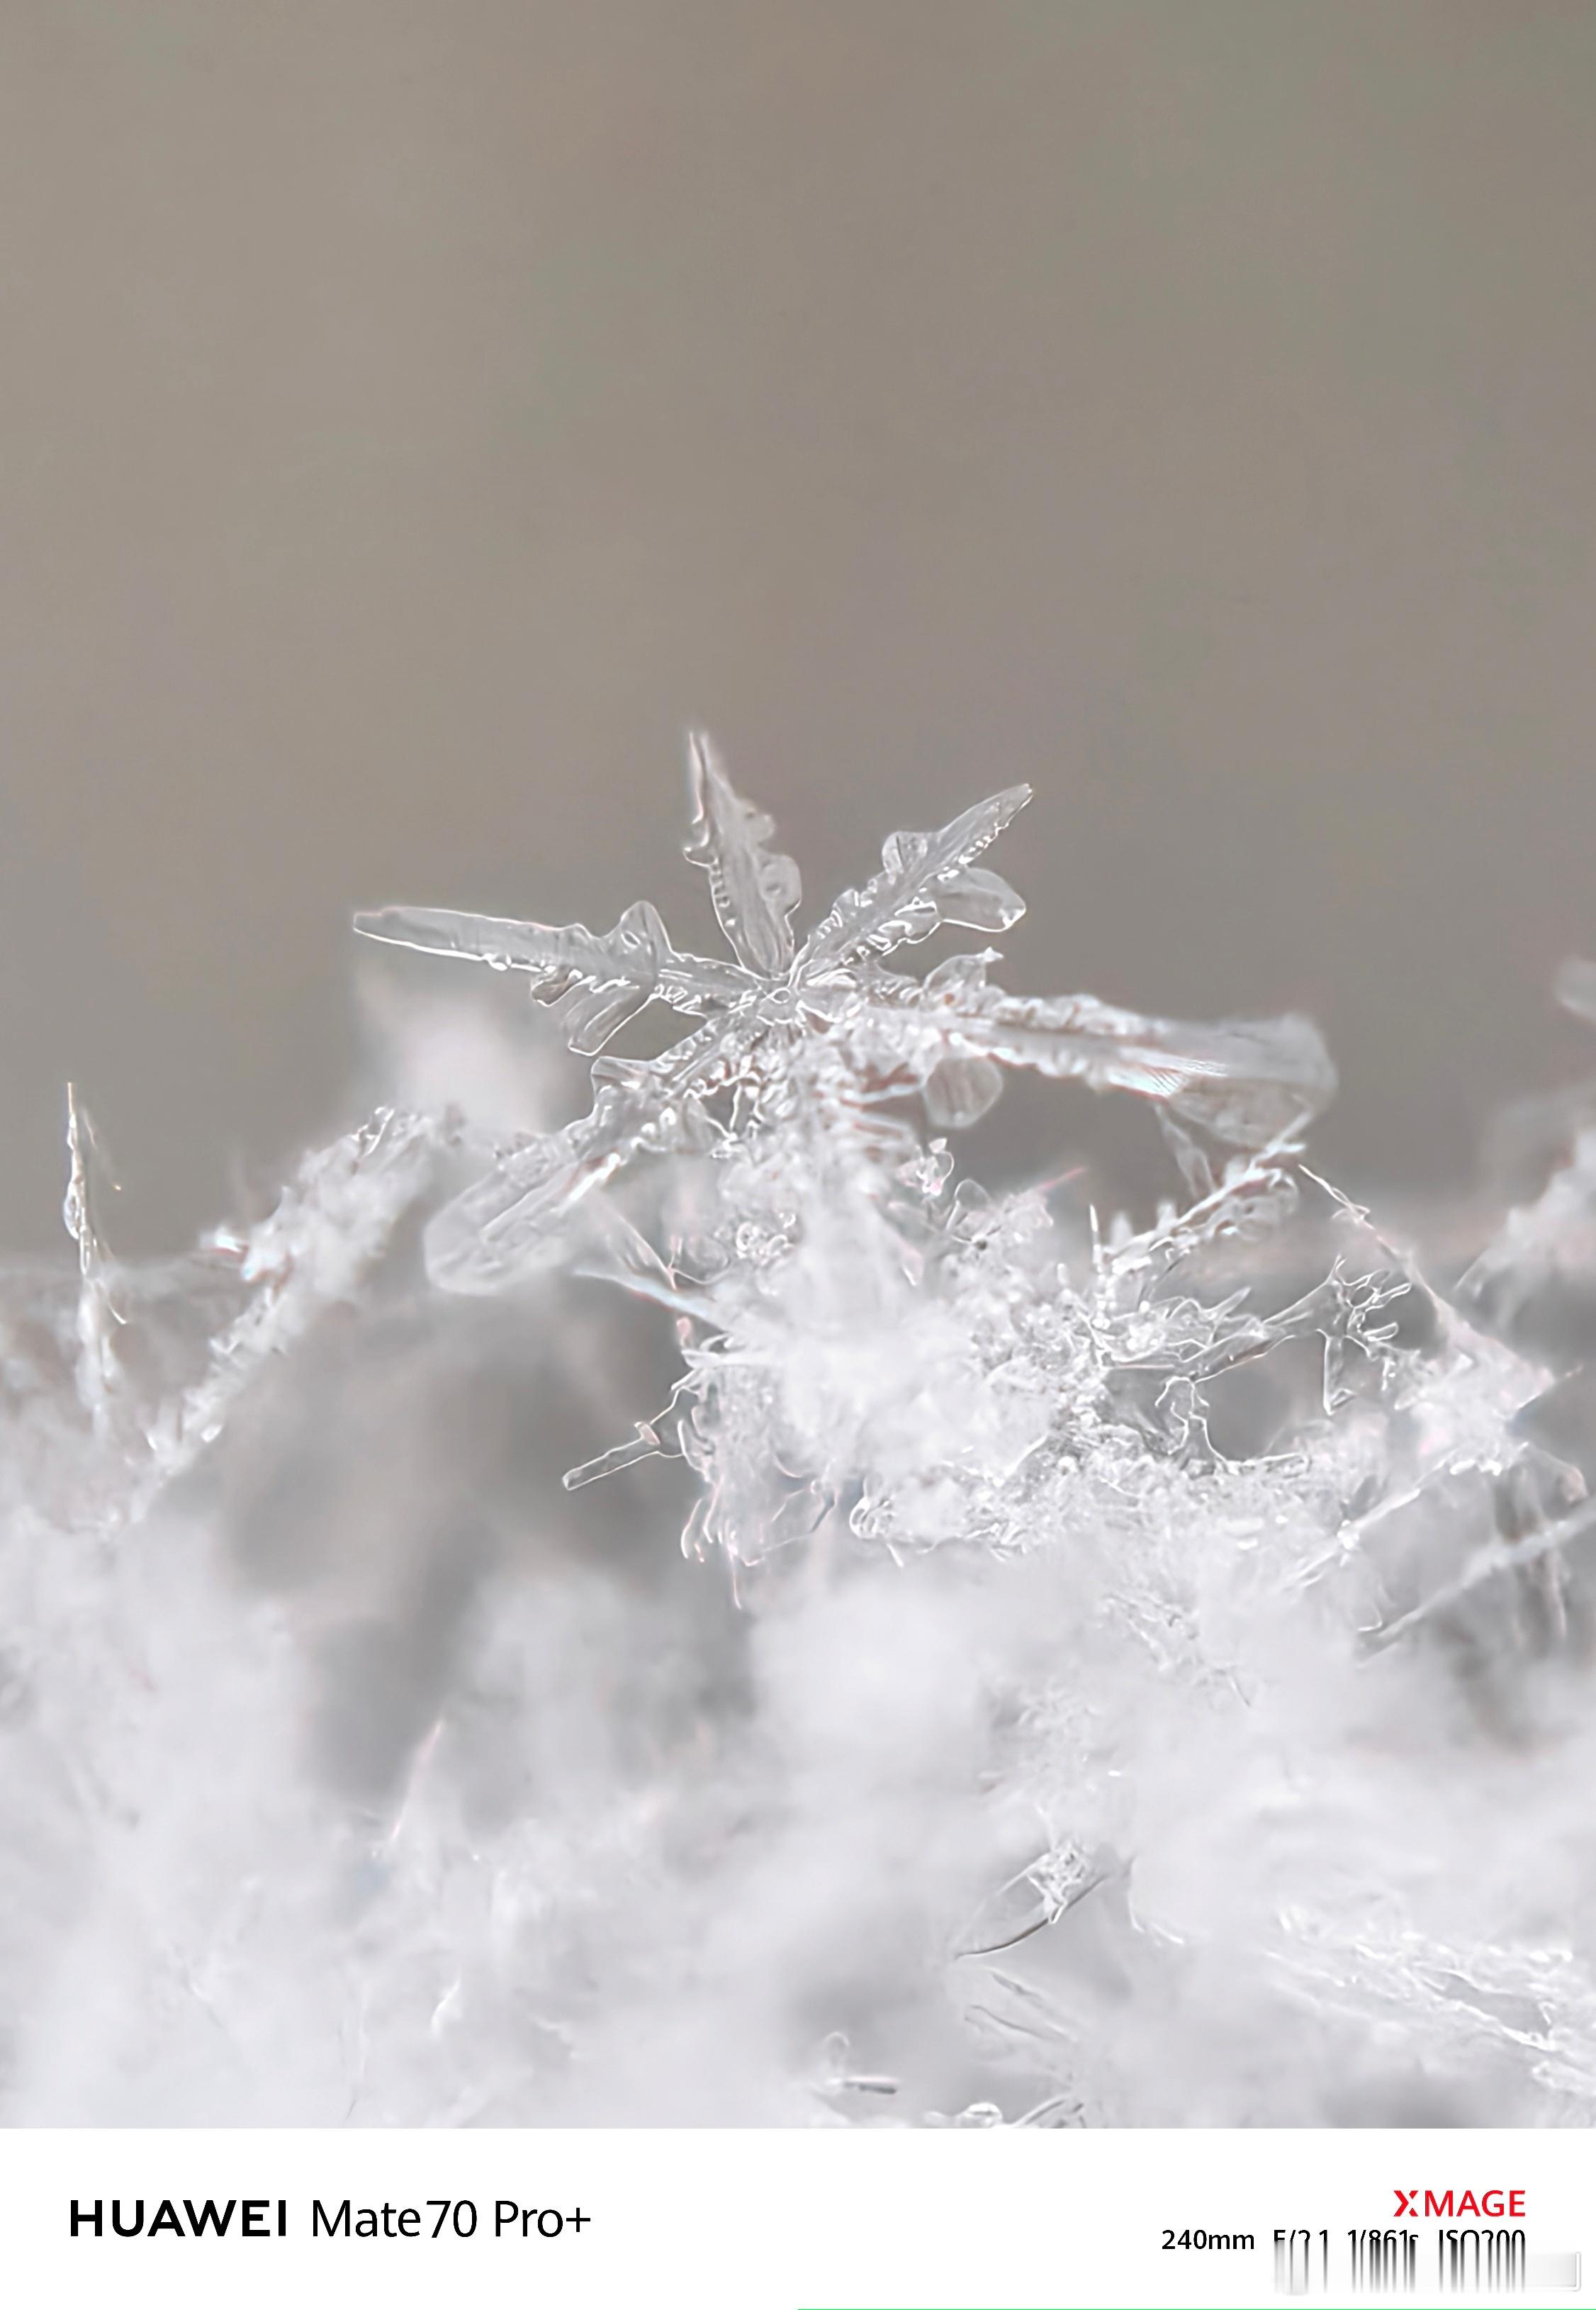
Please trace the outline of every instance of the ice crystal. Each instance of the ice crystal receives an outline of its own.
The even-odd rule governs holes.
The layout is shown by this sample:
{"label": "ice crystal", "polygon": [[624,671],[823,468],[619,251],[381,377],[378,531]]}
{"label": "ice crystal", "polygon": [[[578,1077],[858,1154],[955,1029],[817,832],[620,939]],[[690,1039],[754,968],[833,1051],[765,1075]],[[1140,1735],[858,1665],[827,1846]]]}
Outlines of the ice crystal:
{"label": "ice crystal", "polygon": [[1297,1018],[1196,1029],[1116,1010],[1087,995],[1049,1000],[1012,997],[987,982],[991,951],[953,958],[920,980],[882,968],[878,960],[947,925],[998,934],[1019,919],[1024,902],[1001,877],[975,863],[1031,797],[1023,785],[993,795],[933,833],[894,833],[883,845],[881,870],[861,889],[846,890],[796,951],[789,922],[801,883],[792,859],[767,848],[773,823],[735,793],[705,737],[690,742],[694,824],[686,855],[705,870],[733,963],[678,951],[650,903],[630,906],[611,933],[401,906],[355,917],[365,937],[525,973],[577,1052],[592,1056],[652,1001],[705,1023],[655,1060],[596,1057],[591,1112],[562,1131],[511,1149],[488,1178],[437,1216],[428,1235],[432,1275],[456,1290],[496,1290],[558,1252],[558,1230],[580,1202],[640,1157],[737,1150],[817,1113],[820,1129],[846,1120],[867,1141],[866,1109],[917,1091],[933,1125],[969,1125],[996,1100],[1004,1065],[1131,1090],[1165,1104],[1176,1129],[1195,1125],[1226,1145],[1253,1147],[1305,1120],[1328,1099],[1335,1081],[1320,1038]]}
{"label": "ice crystal", "polygon": [[[1586,1086],[1553,1100],[1549,1117],[1536,1118],[1555,1149],[1566,1148],[1567,1159],[1557,1162],[1540,1195],[1528,1204],[1510,1210],[1499,1229],[1460,1281],[1461,1298],[1488,1312],[1497,1326],[1512,1331],[1535,1305],[1555,1290],[1563,1298],[1596,1293],[1596,1099]],[[1596,963],[1571,959],[1558,974],[1555,992],[1562,1005],[1583,1023],[1596,1027]]]}
{"label": "ice crystal", "polygon": [[[1522,1977],[1542,2001],[1533,2078],[1555,2095],[1584,2090],[1558,2045],[1575,2042],[1592,1989],[1583,1961],[1514,1945],[1498,1904],[1454,1900],[1481,1938],[1467,1961],[1431,1926],[1407,1855],[1353,1811],[1342,1744],[1365,1741],[1389,1698],[1371,1663],[1434,1639],[1488,1718],[1529,1724],[1541,1706],[1531,1664],[1576,1654],[1589,1615],[1581,1544],[1596,1525],[1581,1468],[1532,1432],[1557,1374],[1479,1312],[1494,1278],[1533,1294],[1543,1246],[1568,1246],[1570,1203],[1591,1209],[1583,1154],[1448,1298],[1410,1255],[1302,1161],[1303,1133],[1334,1083],[1314,1030],[1298,1019],[1197,1027],[1136,1017],[1087,997],[1017,998],[992,984],[986,951],[908,977],[882,960],[944,926],[999,933],[1019,916],[1019,896],[976,860],[1028,797],[1007,790],[931,834],[889,837],[879,875],[840,899],[801,945],[789,930],[799,876],[701,741],[694,741],[691,861],[705,867],[734,966],[679,954],[651,909],[633,908],[610,935],[403,911],[361,920],[369,934],[521,968],[588,1052],[651,999],[708,1021],[658,1060],[598,1060],[592,1113],[563,1133],[517,1146],[432,1223],[434,1277],[471,1291],[512,1285],[553,1252],[578,1203],[647,1153],[679,1159],[646,1238],[613,1211],[574,1255],[674,1313],[685,1368],[664,1411],[566,1478],[575,1487],[650,1456],[681,1455],[698,1481],[685,1542],[695,1558],[722,1550],[745,1576],[795,1540],[883,1548],[895,1563],[948,1548],[1029,1565],[1037,1649],[1004,1627],[996,1776],[1037,1808],[1046,1831],[1001,1894],[980,1898],[956,1963],[975,1969],[966,2025],[1038,2094],[1017,2123],[1193,2114],[1154,2086],[1150,2052],[1104,2057],[1100,1994],[1070,1976],[1106,1932],[1148,2011],[1201,1983],[1227,2008],[1262,1977],[1281,2041],[1372,2013],[1373,1949],[1401,1950],[1415,2057],[1444,2077],[1504,2042],[1493,1984]],[[940,1132],[976,1121],[1015,1066],[1135,1093],[1156,1105],[1188,1191],[1148,1229],[1065,1213],[1042,1191],[993,1199],[956,1175]],[[1331,1914],[1285,1898],[1310,1823],[1331,1879],[1377,1890],[1379,1925],[1333,1898]],[[1442,1771],[1445,1742],[1408,1730],[1395,1777],[1416,1786]],[[1178,1863],[1182,1806],[1213,1837],[1211,1860]],[[856,2117],[859,2076],[837,2067],[821,2096]],[[1588,1008],[1589,977],[1568,972],[1563,997]],[[1066,1976],[1045,1985],[1012,1970],[1022,1958]]]}
{"label": "ice crystal", "polygon": [[[1028,795],[1001,792],[934,832],[889,836],[879,871],[798,933],[799,872],[700,738],[691,742],[689,860],[705,873],[725,958],[683,951],[646,902],[606,932],[395,908],[359,920],[376,940],[480,960],[528,980],[540,1040],[516,1039],[492,1001],[442,1013],[395,995],[384,1107],[304,1161],[273,1207],[168,1262],[120,1259],[103,1148],[75,1090],[67,1103],[67,1268],[0,1272],[0,2107],[32,2123],[762,2123],[956,2126],[1410,2121],[1589,2123],[1596,2106],[1596,1885],[1582,1795],[1595,1761],[1596,1090],[1575,1086],[1502,1125],[1486,1224],[1398,1232],[1309,1164],[1305,1135],[1334,1079],[1314,1029],[1296,1018],[1194,1026],[1000,986],[989,949],[906,967],[933,933],[1007,931],[1021,901],[984,859]],[[1153,1109],[1174,1155],[1169,1201],[1133,1220],[1073,1168],[1005,1194],[960,1176],[951,1143],[1018,1069],[1134,1095]],[[491,1117],[538,1118],[553,1034],[593,1065],[587,1112],[505,1141]],[[655,1057],[616,1056],[612,1043],[651,1003],[680,1016],[681,1037]],[[1569,965],[1559,998],[1596,1024],[1596,968]]]}
{"label": "ice crystal", "polygon": [[[955,1537],[1012,1541],[1036,1488],[1061,1379],[1078,1440],[1115,1367],[1160,1374],[1147,1420],[1177,1429],[1194,1385],[1323,1312],[1314,1299],[1264,1328],[1175,1299],[1149,1313],[1148,1285],[1292,1190],[1285,1154],[1335,1081],[1319,1036],[1299,1017],[1201,1028],[1141,1017],[1088,997],[1016,998],[988,981],[992,951],[950,957],[921,978],[886,969],[880,959],[945,926],[993,933],[1013,925],[1024,902],[978,859],[1030,797],[1022,786],[992,795],[935,832],[889,835],[875,877],[842,896],[798,948],[787,919],[800,899],[798,869],[769,846],[773,822],[735,793],[705,738],[690,743],[693,820],[687,857],[705,869],[733,965],[677,951],[651,906],[633,906],[611,934],[403,908],[356,917],[366,936],[525,971],[577,1049],[591,1055],[653,999],[708,1023],[655,1060],[597,1059],[593,1110],[564,1131],[519,1145],[430,1223],[432,1275],[455,1290],[489,1290],[514,1283],[552,1252],[576,1205],[644,1153],[707,1158],[709,1205],[668,1250],[627,1260],[630,1281],[679,1313],[693,1342],[669,1411],[566,1480],[576,1485],[653,1453],[681,1450],[704,1481],[689,1547],[721,1546],[745,1563],[816,1524],[852,1489],[854,1530],[893,1541]],[[983,1257],[988,1223],[967,1189],[950,1194],[944,1142],[925,1149],[893,1107],[916,1094],[933,1126],[973,1124],[1000,1094],[1004,1066],[1132,1091],[1157,1103],[1201,1200],[1157,1242],[1118,1247],[1069,1316],[1017,1246],[1038,1219],[1018,1210],[999,1229],[1016,1238],[1019,1280],[1009,1285]],[[1213,1150],[1257,1150],[1215,1183]],[[1017,1293],[1041,1295],[1022,1323]]]}

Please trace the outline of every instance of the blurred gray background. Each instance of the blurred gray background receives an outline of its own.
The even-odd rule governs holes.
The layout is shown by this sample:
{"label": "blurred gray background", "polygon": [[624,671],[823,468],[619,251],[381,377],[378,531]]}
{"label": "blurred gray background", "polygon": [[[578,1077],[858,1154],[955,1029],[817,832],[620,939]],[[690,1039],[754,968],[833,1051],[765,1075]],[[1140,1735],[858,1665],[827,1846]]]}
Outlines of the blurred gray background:
{"label": "blurred gray background", "polygon": [[1322,1018],[1344,1072],[1320,1153],[1355,1180],[1463,1182],[1489,1108],[1579,1065],[1543,986],[1566,949],[1596,949],[1596,10],[1586,0],[1152,1],[833,0],[5,0],[0,10],[0,1199],[6,1248],[60,1238],[62,1083],[80,1081],[122,1176],[121,1247],[174,1246],[228,1204],[231,1166],[267,1171],[342,1111],[354,1051],[350,908],[394,899],[603,921],[646,893],[686,934],[705,935],[704,891],[681,860],[682,724],[701,717],[792,840],[813,901],[871,869],[880,837],[1023,777],[1039,795],[997,860],[1031,899],[1009,980],[1194,1016],[1303,1005]]}

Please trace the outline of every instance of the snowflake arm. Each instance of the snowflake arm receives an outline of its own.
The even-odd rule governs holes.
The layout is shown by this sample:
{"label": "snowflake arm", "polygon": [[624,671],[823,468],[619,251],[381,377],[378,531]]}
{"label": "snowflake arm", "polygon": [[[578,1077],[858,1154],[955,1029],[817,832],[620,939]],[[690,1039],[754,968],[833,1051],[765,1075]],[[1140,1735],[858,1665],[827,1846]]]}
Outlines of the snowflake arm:
{"label": "snowflake arm", "polygon": [[1317,1029],[1301,1016],[1201,1026],[1140,1015],[1082,995],[1046,999],[1015,997],[985,983],[986,955],[954,957],[920,981],[879,973],[864,1013],[880,1040],[917,1067],[932,1093],[933,1120],[959,1120],[937,1086],[956,1069],[967,1098],[996,1098],[1002,1066],[1024,1068],[1054,1079],[1077,1079],[1097,1090],[1120,1089],[1164,1105],[1228,1144],[1255,1149],[1320,1111],[1334,1090],[1336,1075]]}
{"label": "snowflake arm", "polygon": [[628,908],[609,933],[594,933],[580,924],[558,926],[438,909],[396,907],[355,916],[356,933],[382,942],[488,963],[490,968],[527,973],[536,1000],[563,1006],[558,1014],[570,1048],[587,1056],[598,1052],[620,1028],[655,998],[690,1016],[734,1003],[747,995],[757,983],[742,969],[718,960],[677,952],[655,907],[644,900]]}
{"label": "snowflake arm", "polygon": [[773,820],[735,793],[706,735],[695,731],[689,741],[692,824],[685,856],[707,873],[716,920],[740,964],[767,979],[784,977],[794,960],[794,939],[788,918],[801,897],[801,876],[792,858],[765,847],[775,830]]}
{"label": "snowflake arm", "polygon": [[861,890],[846,890],[808,938],[794,968],[800,983],[829,973],[873,953],[885,954],[902,943],[918,942],[944,924],[993,932],[1006,930],[1024,914],[1024,902],[1002,878],[972,864],[1033,797],[1030,786],[1018,784],[983,801],[933,833],[895,832],[883,844],[881,870]]}
{"label": "snowflake arm", "polygon": [[560,1248],[562,1229],[581,1203],[632,1163],[648,1156],[702,1150],[711,1136],[701,1102],[733,1069],[744,1040],[731,1021],[717,1019],[655,1062],[603,1061],[595,1071],[595,1097],[591,1111],[554,1133],[531,1139],[504,1155],[490,1173],[438,1210],[424,1233],[428,1272],[438,1286],[458,1292],[485,1295],[510,1287],[546,1264]]}

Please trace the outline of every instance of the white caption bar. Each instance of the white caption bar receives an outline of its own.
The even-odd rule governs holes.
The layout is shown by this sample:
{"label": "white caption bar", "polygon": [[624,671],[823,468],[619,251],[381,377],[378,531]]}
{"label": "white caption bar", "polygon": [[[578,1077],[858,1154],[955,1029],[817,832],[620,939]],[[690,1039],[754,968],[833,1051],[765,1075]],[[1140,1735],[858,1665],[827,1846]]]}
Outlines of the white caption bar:
{"label": "white caption bar", "polygon": [[846,2132],[822,2128],[792,2132],[20,2132],[0,2137],[0,2257],[7,2298],[19,2304],[153,2306],[347,2305],[546,2305],[557,2310],[647,2310],[655,2304],[713,2310],[992,2310],[1268,2304],[1454,2303],[1463,2298],[1577,2306],[1589,2258],[1591,2138],[1584,2132],[1144,2133]]}

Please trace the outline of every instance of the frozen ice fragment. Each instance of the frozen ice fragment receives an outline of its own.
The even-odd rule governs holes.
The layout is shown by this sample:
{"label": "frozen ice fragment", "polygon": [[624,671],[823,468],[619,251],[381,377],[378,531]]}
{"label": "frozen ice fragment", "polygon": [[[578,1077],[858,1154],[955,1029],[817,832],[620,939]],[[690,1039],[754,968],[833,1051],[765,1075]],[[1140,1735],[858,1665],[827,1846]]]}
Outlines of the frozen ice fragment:
{"label": "frozen ice fragment", "polygon": [[[922,980],[882,971],[877,959],[947,925],[999,932],[1019,917],[1023,902],[1001,877],[975,862],[1030,798],[1019,786],[988,797],[934,832],[895,832],[882,845],[882,870],[862,889],[846,891],[794,955],[787,918],[800,894],[796,867],[769,847],[772,821],[735,792],[706,737],[695,733],[689,751],[693,821],[687,855],[707,871],[717,919],[737,960],[729,964],[677,952],[653,907],[635,904],[610,933],[399,908],[356,917],[363,934],[527,971],[576,1050],[592,1055],[651,998],[709,1022],[655,1061],[596,1062],[593,1115],[542,1147],[513,1151],[497,1175],[437,1215],[427,1234],[430,1272],[449,1289],[491,1291],[546,1260],[575,1205],[640,1158],[720,1144],[724,1151],[788,1125],[807,1107],[842,1101],[861,1152],[881,1135],[864,1110],[903,1090],[919,1090],[933,1124],[952,1129],[977,1121],[997,1098],[1005,1064],[1147,1097],[1224,1144],[1259,1148],[1303,1123],[1331,1096],[1335,1077],[1316,1029],[1299,1018],[1191,1027],[1115,1010],[1088,997],[1015,998],[986,983],[987,953],[950,958]],[[1201,1186],[1211,1177],[1205,1157],[1191,1150],[1185,1166]]]}
{"label": "frozen ice fragment", "polygon": [[816,974],[871,953],[886,954],[900,944],[924,940],[944,920],[964,919],[944,909],[978,905],[990,914],[1003,912],[1015,897],[994,875],[993,890],[970,890],[967,870],[1033,796],[1029,786],[1019,785],[986,798],[932,834],[898,833],[889,836],[882,848],[882,870],[861,890],[845,891],[806,942],[799,959],[799,972]]}
{"label": "frozen ice fragment", "polygon": [[801,877],[792,858],[764,847],[775,829],[773,820],[735,794],[706,734],[694,731],[688,740],[693,822],[685,856],[707,871],[716,920],[740,963],[768,978],[781,976],[792,963],[794,944],[788,919],[801,895]]}
{"label": "frozen ice fragment", "polygon": [[642,900],[627,908],[612,932],[597,934],[580,924],[555,926],[428,908],[391,908],[354,916],[355,931],[374,941],[489,963],[490,967],[528,973],[537,999],[553,1004],[567,1001],[561,1016],[573,1048],[590,1055],[629,1018],[655,998],[692,1015],[739,1000],[750,984],[739,969],[674,951],[655,908]]}
{"label": "frozen ice fragment", "polygon": [[951,1055],[940,1061],[926,1081],[924,1095],[928,1119],[938,1127],[962,1128],[975,1124],[995,1104],[1002,1090],[1002,1071],[990,1058]]}

